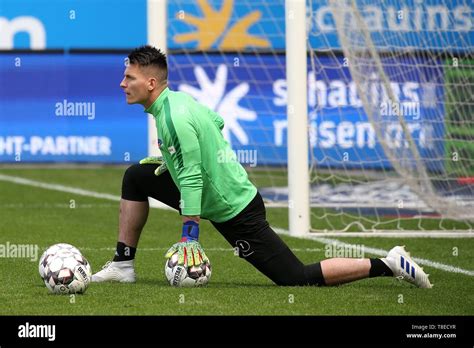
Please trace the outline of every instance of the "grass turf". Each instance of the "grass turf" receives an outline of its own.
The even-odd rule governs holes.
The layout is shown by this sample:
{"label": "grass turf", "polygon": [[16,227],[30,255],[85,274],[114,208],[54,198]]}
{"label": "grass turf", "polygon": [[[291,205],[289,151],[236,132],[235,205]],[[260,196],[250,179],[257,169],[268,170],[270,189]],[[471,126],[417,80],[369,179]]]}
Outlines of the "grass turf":
{"label": "grass turf", "polygon": [[[425,267],[435,285],[433,289],[419,289],[391,278],[368,279],[336,287],[319,288],[313,287],[278,287],[244,261],[235,256],[230,246],[208,222],[203,222],[200,240],[212,262],[213,272],[210,284],[204,288],[186,289],[169,287],[164,278],[164,251],[178,239],[181,221],[175,212],[152,209],[141,238],[136,260],[137,284],[92,284],[84,295],[72,296],[50,295],[39,277],[36,262],[25,258],[2,258],[0,269],[0,315],[177,315],[474,315],[474,284],[472,277]],[[47,246],[60,242],[71,243],[79,248],[91,263],[94,271],[112,257],[118,227],[118,202],[105,200],[0,181],[0,244],[32,244],[40,246],[39,256]],[[387,250],[397,244],[405,244],[414,256],[470,270],[474,269],[474,239],[417,239],[355,238],[339,238],[339,240]],[[1,168],[0,173],[106,193],[119,195],[123,168],[105,167],[103,168],[37,169]],[[315,262],[325,258],[325,246],[318,242],[282,236],[304,263]],[[272,226],[285,228],[287,224],[286,209],[268,209],[268,219]]]}

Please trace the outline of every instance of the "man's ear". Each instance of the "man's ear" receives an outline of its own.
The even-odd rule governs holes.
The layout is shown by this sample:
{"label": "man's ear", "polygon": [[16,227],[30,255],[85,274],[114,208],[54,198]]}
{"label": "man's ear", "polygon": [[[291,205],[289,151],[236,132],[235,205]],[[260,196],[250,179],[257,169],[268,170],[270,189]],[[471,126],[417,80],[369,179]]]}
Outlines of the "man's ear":
{"label": "man's ear", "polygon": [[149,92],[150,92],[156,88],[157,86],[157,82],[156,78],[152,77],[151,76],[148,80],[148,84],[147,88]]}

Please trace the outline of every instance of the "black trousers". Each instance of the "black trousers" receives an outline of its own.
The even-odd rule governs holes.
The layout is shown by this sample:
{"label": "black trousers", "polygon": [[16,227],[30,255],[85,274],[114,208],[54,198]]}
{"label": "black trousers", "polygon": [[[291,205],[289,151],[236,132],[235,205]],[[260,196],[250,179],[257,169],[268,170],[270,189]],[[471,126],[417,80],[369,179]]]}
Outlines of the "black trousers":
{"label": "black trousers", "polygon": [[[320,263],[304,265],[272,229],[266,219],[266,210],[261,196],[258,192],[251,202],[237,216],[223,223],[211,222],[215,227],[238,253],[240,257],[249,262],[265,275],[278,285],[324,285]],[[145,165],[136,164],[127,169],[124,176],[122,186],[122,199],[134,201],[147,201],[151,197],[179,211],[180,192],[174,183],[168,171],[157,177],[153,174],[157,166],[149,164]]]}

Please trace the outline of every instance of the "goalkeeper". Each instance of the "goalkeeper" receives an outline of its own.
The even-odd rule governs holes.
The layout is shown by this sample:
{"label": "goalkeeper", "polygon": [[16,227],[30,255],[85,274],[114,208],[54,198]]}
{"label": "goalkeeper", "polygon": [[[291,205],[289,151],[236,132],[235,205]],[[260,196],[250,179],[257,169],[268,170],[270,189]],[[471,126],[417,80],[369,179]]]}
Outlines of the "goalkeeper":
{"label": "goalkeeper", "polygon": [[198,103],[185,93],[171,91],[167,86],[167,62],[164,53],[150,46],[143,46],[131,52],[120,87],[124,90],[128,104],[140,104],[155,118],[160,148],[163,158],[147,158],[127,169],[123,178],[119,220],[119,234],[114,259],[91,278],[93,282],[113,281],[135,282],[134,259],[141,231],[146,222],[149,210],[148,197],[152,197],[179,211],[183,221],[181,239],[171,247],[166,256],[178,251],[180,264],[197,265],[208,259],[198,240],[200,218],[207,219],[239,253],[239,255],[278,285],[334,285],[369,277],[386,276],[398,276],[420,287],[431,287],[427,276],[401,247],[394,247],[385,258],[361,259],[333,258],[305,266],[272,229],[266,220],[266,212],[262,198],[255,187],[248,179],[245,169],[235,160],[220,161],[220,153],[229,153],[230,147],[221,134],[224,124],[223,119],[216,113]]}

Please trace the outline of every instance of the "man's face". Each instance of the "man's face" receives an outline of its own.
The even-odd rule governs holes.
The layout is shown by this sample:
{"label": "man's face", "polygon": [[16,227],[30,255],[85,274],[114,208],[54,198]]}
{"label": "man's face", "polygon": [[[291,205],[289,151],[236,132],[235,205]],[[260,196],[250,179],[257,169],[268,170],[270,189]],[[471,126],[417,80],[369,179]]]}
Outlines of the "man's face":
{"label": "man's face", "polygon": [[149,77],[145,75],[141,68],[136,64],[129,64],[126,68],[124,72],[124,77],[120,84],[120,86],[124,91],[126,95],[126,99],[128,104],[142,104],[144,105],[149,97]]}

